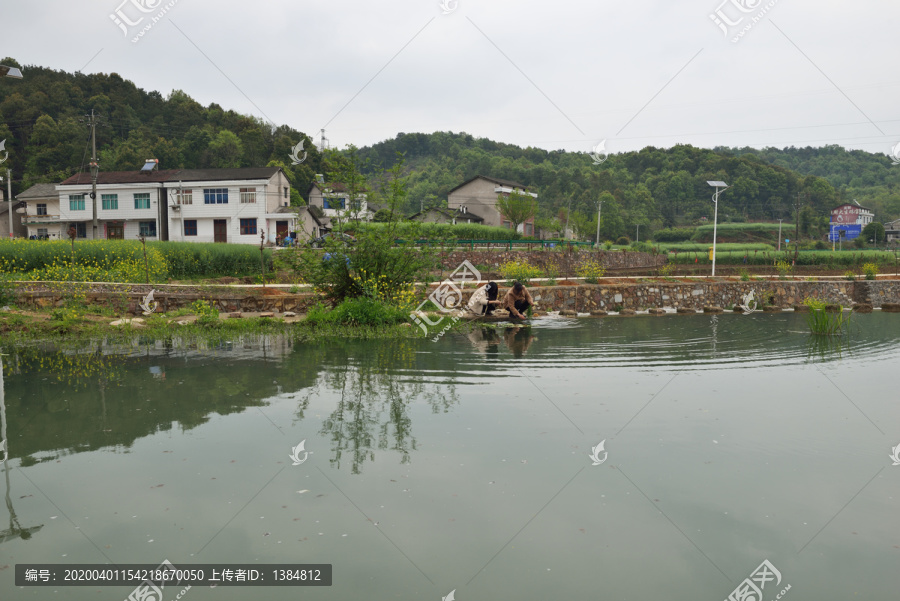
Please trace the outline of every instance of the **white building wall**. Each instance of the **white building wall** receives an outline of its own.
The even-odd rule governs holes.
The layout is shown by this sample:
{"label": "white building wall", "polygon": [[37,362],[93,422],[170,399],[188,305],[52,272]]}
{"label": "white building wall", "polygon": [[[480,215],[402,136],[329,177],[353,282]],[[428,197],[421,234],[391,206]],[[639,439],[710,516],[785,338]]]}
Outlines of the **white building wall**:
{"label": "white building wall", "polygon": [[[215,242],[214,221],[220,219],[226,220],[227,243],[256,244],[260,242],[260,228],[266,228],[267,205],[278,203],[280,190],[265,180],[247,180],[243,181],[224,181],[190,182],[182,183],[182,191],[191,190],[191,205],[176,205],[178,183],[165,183],[168,208],[169,239],[175,241]],[[204,190],[224,188],[228,190],[228,202],[223,204],[206,204]],[[242,235],[240,227],[240,219],[257,219],[257,230],[256,234]],[[240,203],[240,192],[241,188],[253,188],[256,192],[256,203]],[[183,235],[183,221],[197,220],[197,236],[187,236]],[[177,210],[172,209],[173,205],[181,207]],[[274,242],[274,230],[270,236]],[[267,229],[266,234],[268,239],[270,234]]]}

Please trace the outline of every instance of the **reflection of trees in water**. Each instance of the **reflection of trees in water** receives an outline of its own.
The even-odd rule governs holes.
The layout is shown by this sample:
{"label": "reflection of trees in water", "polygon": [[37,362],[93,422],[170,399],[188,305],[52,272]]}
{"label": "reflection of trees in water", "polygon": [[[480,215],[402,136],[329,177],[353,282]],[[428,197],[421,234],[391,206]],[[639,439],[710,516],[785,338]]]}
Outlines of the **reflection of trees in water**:
{"label": "reflection of trees in water", "polygon": [[175,429],[189,430],[207,422],[213,414],[228,415],[266,404],[266,399],[284,392],[303,390],[315,382],[319,364],[294,361],[291,341],[282,337],[245,336],[211,344],[206,340],[166,339],[159,340],[137,339],[123,345],[98,342],[88,344],[8,348],[7,364],[13,367],[6,381],[9,417],[16,448],[12,457],[19,457],[21,467],[55,459],[58,455],[112,447],[124,451],[140,438]]}
{"label": "reflection of trees in water", "polygon": [[[447,372],[455,371],[454,366],[446,364],[446,358],[434,353],[415,353],[422,341],[391,340],[363,346],[354,343],[332,345],[324,353],[321,385],[340,394],[335,407],[322,426],[321,433],[333,440],[331,464],[338,468],[347,453],[353,474],[360,473],[365,462],[374,460],[375,449],[399,452],[403,465],[411,460],[410,453],[418,447],[412,432],[412,421],[408,411],[414,401],[423,401],[429,405],[433,413],[446,412],[459,401],[454,382],[447,379]],[[427,373],[442,374],[439,381],[429,380]]]}
{"label": "reflection of trees in water", "polygon": [[40,371],[71,388],[85,388],[96,378],[114,380],[121,376],[124,357],[108,353],[109,348],[102,340],[61,347],[40,345],[16,347],[5,350],[9,355],[9,373],[15,375],[30,371]]}

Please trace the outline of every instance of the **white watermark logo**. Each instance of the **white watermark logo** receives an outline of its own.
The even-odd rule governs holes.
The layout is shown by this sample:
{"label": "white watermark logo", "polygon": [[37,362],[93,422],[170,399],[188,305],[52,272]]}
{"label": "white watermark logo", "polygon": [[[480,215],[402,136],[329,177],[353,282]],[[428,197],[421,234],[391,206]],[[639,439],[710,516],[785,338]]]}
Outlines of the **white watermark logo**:
{"label": "white watermark logo", "polygon": [[[605,439],[596,446],[592,448],[592,452],[589,456],[592,461],[593,461],[592,465],[595,466],[600,465],[606,461],[608,457],[608,452],[605,451]],[[603,455],[602,459],[598,456],[603,451]]]}
{"label": "white watermark logo", "polygon": [[890,457],[893,462],[892,466],[896,466],[900,465],[900,443],[896,447],[892,448],[892,454]]}
{"label": "white watermark logo", "polygon": [[[160,21],[167,12],[177,4],[178,0],[171,0],[163,6],[164,0],[123,0],[121,3],[109,17],[122,32],[125,37],[135,28],[143,24],[146,16],[155,13],[146,24],[145,23],[132,39],[132,43],[137,43],[156,23]],[[126,11],[126,5],[130,5],[135,9]],[[132,16],[137,18],[133,21]]]}
{"label": "white watermark logo", "polygon": [[[292,165],[298,165],[302,163],[306,160],[308,155],[306,151],[304,146],[305,140],[301,140],[297,145],[292,148],[292,151],[289,155],[292,161]],[[303,156],[299,157],[300,151],[303,151]]]}
{"label": "white watermark logo", "polygon": [[[411,320],[422,329],[425,334],[429,334],[429,327],[438,327],[446,316],[440,316],[433,322],[423,308],[429,303],[435,304],[440,312],[448,313],[461,307],[463,298],[462,288],[466,283],[474,282],[476,287],[481,283],[481,274],[468,260],[464,260],[438,287],[410,315]],[[432,341],[436,341],[458,321],[459,317],[453,316],[450,321]]]}
{"label": "white watermark logo", "polygon": [[442,601],[455,601],[455,590],[457,589],[453,589],[447,596],[442,597]]}
{"label": "white watermark logo", "polygon": [[[307,460],[309,453],[305,451],[305,446],[306,438],[297,445],[298,446],[292,448],[292,453],[290,456],[293,462],[293,466],[301,465]],[[303,459],[300,458],[300,453],[303,453]]]}
{"label": "white watermark logo", "polygon": [[[134,589],[124,601],[163,601],[163,592],[166,582],[172,583],[177,572],[176,567],[166,559],[155,570],[151,570],[153,578],[145,580]],[[189,584],[177,594],[173,599],[180,600],[191,587]]]}
{"label": "white watermark logo", "polygon": [[[736,44],[751,29],[777,4],[778,0],[771,0],[763,6],[763,0],[723,0],[719,6],[708,16],[721,31],[726,38],[734,34],[730,41]],[[749,15],[755,12],[753,16]],[[750,20],[745,22],[746,18]]]}
{"label": "white watermark logo", "polygon": [[154,299],[154,290],[151,290],[149,294],[145,296],[139,306],[142,310],[144,315],[147,316],[151,315],[158,307],[158,303]]}
{"label": "white watermark logo", "polygon": [[609,153],[605,150],[606,139],[604,139],[591,149],[592,151],[589,156],[592,158],[594,165],[598,165],[603,163],[608,159]]}
{"label": "white watermark logo", "polygon": [[[779,570],[778,571],[770,561],[764,560],[762,564],[731,593],[725,601],[762,601],[763,597],[763,591],[769,583],[774,581],[774,587],[779,586],[782,580],[782,576]],[[780,600],[786,592],[790,590],[791,586],[789,583],[775,598]]]}
{"label": "white watermark logo", "polygon": [[449,14],[456,10],[458,6],[458,0],[441,0],[440,5],[441,10],[442,8],[442,14]]}
{"label": "white watermark logo", "polygon": [[[890,155],[892,159],[892,165],[896,165],[900,164],[900,143],[898,143],[892,147]],[[0,149],[2,149],[2,144],[0,144]]]}
{"label": "white watermark logo", "polygon": [[746,315],[756,311],[758,306],[757,302],[755,299],[755,294],[752,290],[747,294],[743,295],[742,300],[742,304],[738,306],[742,309],[744,314]]}
{"label": "white watermark logo", "polygon": [[5,149],[6,138],[5,140],[0,141],[0,151],[4,152],[4,155],[2,159],[0,159],[0,164],[4,163],[8,158],[9,154]]}

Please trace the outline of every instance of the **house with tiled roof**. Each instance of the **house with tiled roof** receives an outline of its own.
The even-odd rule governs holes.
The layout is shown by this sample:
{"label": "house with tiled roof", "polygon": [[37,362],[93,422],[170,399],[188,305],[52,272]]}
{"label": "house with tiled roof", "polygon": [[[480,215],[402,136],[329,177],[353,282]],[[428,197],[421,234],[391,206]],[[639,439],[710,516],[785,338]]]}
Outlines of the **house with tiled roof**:
{"label": "house with tiled roof", "polygon": [[325,182],[322,176],[317,175],[317,180],[311,184],[307,192],[308,205],[320,207],[325,217],[332,221],[339,218],[361,221],[371,221],[374,212],[369,211],[368,207],[366,190],[361,190],[351,199],[353,195],[343,183],[331,183]]}
{"label": "house with tiled roof", "polygon": [[[279,210],[290,205],[290,185],[284,172],[278,167],[259,168],[147,170],[120,172],[99,172],[97,184],[97,197],[98,239],[136,239],[142,236],[148,239],[184,241],[258,244],[263,230],[267,243],[275,243],[277,238],[297,229],[298,214]],[[93,200],[90,174],[82,173],[73,176],[56,186],[59,202],[59,219],[61,231],[66,232],[73,227],[78,238],[93,238]]]}
{"label": "house with tiled roof", "polygon": [[35,184],[17,195],[15,199],[25,206],[17,210],[22,212],[21,222],[26,229],[25,235],[30,238],[43,239],[59,239],[61,235],[59,221],[59,199],[55,189],[57,184],[47,183]]}
{"label": "house with tiled roof", "polygon": [[483,224],[484,219],[475,213],[468,211],[467,207],[464,206],[456,210],[440,207],[434,207],[414,214],[409,217],[410,220],[426,223],[448,223],[452,224],[465,223]]}
{"label": "house with tiled roof", "polygon": [[[497,208],[497,201],[499,196],[508,196],[512,193],[527,194],[537,199],[537,194],[529,191],[525,185],[508,180],[478,175],[452,189],[448,194],[448,209],[456,211],[463,211],[474,214],[483,219],[483,225],[495,226],[511,228],[511,223],[502,216]],[[534,219],[532,218],[519,225],[519,231],[528,237],[534,235]]]}

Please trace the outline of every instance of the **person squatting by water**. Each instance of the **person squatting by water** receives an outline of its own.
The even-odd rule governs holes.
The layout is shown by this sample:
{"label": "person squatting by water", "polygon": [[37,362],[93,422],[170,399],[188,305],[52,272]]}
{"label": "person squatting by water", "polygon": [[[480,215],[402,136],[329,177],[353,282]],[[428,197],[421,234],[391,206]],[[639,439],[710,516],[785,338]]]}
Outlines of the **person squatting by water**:
{"label": "person squatting by water", "polygon": [[472,295],[467,305],[467,309],[471,312],[477,315],[491,315],[500,303],[498,299],[499,291],[498,285],[495,282],[491,281],[484,286],[475,291]]}
{"label": "person squatting by water", "polygon": [[525,313],[535,304],[530,294],[522,283],[517,281],[505,296],[501,304],[501,308],[509,310],[510,317],[521,319],[526,319]]}

